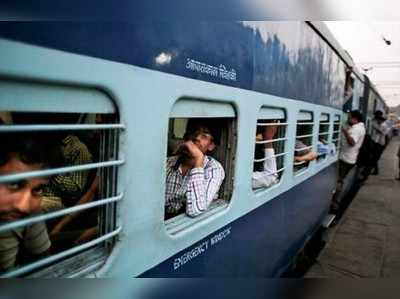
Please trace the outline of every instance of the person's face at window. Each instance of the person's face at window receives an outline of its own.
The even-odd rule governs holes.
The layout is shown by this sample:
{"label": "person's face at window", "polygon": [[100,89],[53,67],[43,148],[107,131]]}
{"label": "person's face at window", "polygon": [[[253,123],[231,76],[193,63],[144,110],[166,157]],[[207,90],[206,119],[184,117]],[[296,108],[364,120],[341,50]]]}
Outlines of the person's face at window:
{"label": "person's face at window", "polygon": [[199,133],[192,139],[193,143],[198,147],[203,154],[205,154],[210,151],[212,151],[215,147],[213,140],[213,138],[210,134],[204,133]]}
{"label": "person's face at window", "polygon": [[[31,214],[40,211],[40,205],[43,188],[47,181],[45,178],[34,178],[32,179],[22,180],[14,182],[0,184],[0,220],[15,220]],[[0,167],[0,175],[5,175],[20,172],[33,171],[41,169],[41,165],[39,164],[27,165],[15,157],[12,157],[8,162]]]}

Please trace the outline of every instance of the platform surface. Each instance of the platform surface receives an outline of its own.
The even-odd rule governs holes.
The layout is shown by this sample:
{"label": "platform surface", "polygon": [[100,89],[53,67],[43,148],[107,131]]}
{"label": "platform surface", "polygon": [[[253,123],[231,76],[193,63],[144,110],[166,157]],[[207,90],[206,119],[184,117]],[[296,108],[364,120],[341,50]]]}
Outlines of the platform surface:
{"label": "platform surface", "polygon": [[327,244],[318,257],[317,261],[306,274],[305,278],[345,278],[349,277],[360,278],[379,278],[400,277],[400,181],[394,179],[398,174],[398,167],[397,150],[400,144],[400,138],[393,139],[384,152],[379,163],[380,171],[378,176],[371,175],[359,191],[349,207],[337,225],[327,230]]}

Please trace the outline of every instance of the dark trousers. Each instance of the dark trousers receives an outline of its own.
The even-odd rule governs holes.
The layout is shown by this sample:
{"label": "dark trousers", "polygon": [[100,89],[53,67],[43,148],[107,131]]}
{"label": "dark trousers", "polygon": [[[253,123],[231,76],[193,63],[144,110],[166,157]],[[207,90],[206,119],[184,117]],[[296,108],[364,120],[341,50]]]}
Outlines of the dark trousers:
{"label": "dark trousers", "polygon": [[343,187],[343,182],[345,178],[350,171],[355,165],[356,164],[350,164],[345,162],[341,160],[339,160],[338,167],[338,180],[335,193],[334,194],[332,200],[331,208],[331,212],[336,214],[339,211],[340,207],[340,197]]}
{"label": "dark trousers", "polygon": [[339,166],[338,182],[343,183],[344,178],[345,178],[350,171],[355,165],[356,164],[352,164],[342,161],[343,160],[339,160],[339,163],[338,168]]}
{"label": "dark trousers", "polygon": [[385,146],[378,143],[374,143],[374,158],[372,170],[376,172],[374,173],[378,173],[378,163],[385,148]]}

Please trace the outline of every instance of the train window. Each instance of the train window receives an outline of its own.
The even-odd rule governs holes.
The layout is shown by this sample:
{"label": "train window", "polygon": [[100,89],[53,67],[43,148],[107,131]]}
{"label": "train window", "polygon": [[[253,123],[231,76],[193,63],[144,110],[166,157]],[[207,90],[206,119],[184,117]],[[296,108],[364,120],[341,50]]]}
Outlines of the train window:
{"label": "train window", "polygon": [[297,174],[307,169],[309,165],[309,161],[302,159],[307,155],[312,152],[313,148],[313,128],[314,124],[313,119],[313,113],[306,111],[300,111],[298,115],[297,125],[296,130],[296,137],[294,153],[295,158],[294,161],[294,173]]}
{"label": "train window", "polygon": [[330,115],[326,113],[322,113],[320,119],[319,124],[318,145],[318,155],[317,160],[319,161],[323,161],[326,157],[328,153],[325,149],[328,149],[329,141],[329,137],[330,131],[329,133],[330,125]]}
{"label": "train window", "polygon": [[[113,105],[103,106],[82,104],[90,113],[57,113],[49,101],[46,105],[32,101],[26,101],[23,106],[17,99],[13,110],[10,102],[6,103],[9,119],[0,126],[0,137],[4,145],[0,149],[0,277],[51,277],[75,275],[82,275],[101,267],[113,246],[121,228],[117,226],[116,212],[118,202],[123,197],[117,187],[118,167],[124,162],[119,157],[119,144],[120,132],[123,128]],[[55,92],[61,97],[61,93]],[[38,112],[41,108],[44,112]]]}
{"label": "train window", "polygon": [[333,130],[332,143],[333,143],[335,147],[336,153],[338,153],[340,145],[340,134],[341,120],[341,116],[339,115],[335,115],[334,117]]}
{"label": "train window", "polygon": [[175,104],[171,113],[169,124],[167,159],[165,199],[165,220],[181,215],[186,215],[192,217],[198,216],[214,208],[228,203],[231,197],[233,186],[233,168],[236,139],[235,118],[235,111],[231,105],[211,102],[204,102],[187,99],[182,99]]}
{"label": "train window", "polygon": [[284,163],[287,152],[285,152],[287,125],[287,119],[284,110],[273,108],[262,107],[258,115],[253,166],[252,183],[252,188],[255,190],[268,188],[279,183],[282,177],[285,167]]}

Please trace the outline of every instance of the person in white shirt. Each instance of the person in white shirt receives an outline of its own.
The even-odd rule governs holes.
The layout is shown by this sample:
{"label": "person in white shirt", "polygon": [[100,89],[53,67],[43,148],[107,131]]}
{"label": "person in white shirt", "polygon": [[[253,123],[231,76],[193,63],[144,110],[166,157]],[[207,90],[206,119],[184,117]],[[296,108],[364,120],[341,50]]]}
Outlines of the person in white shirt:
{"label": "person in white shirt", "polygon": [[331,212],[337,213],[340,207],[339,194],[341,193],[344,179],[350,171],[356,164],[358,155],[363,142],[365,137],[366,132],[365,127],[362,121],[362,115],[359,110],[354,110],[348,113],[348,120],[347,120],[349,127],[347,128],[342,127],[342,131],[344,138],[341,139],[341,151],[340,151],[338,167],[339,168],[338,179],[335,193],[332,200]]}
{"label": "person in white shirt", "polygon": [[339,158],[339,182],[343,182],[344,179],[348,173],[354,166],[356,163],[358,155],[366,133],[365,127],[362,121],[362,115],[359,110],[354,110],[348,113],[348,128],[342,128],[342,132],[344,136],[342,139],[341,150]]}
{"label": "person in white shirt", "polygon": [[[254,189],[270,187],[278,181],[277,167],[274,150],[272,142],[268,142],[263,144],[256,144],[255,153],[255,160],[253,168],[252,183],[252,188]],[[277,126],[272,125],[270,126],[265,126],[262,132],[256,135],[256,141],[268,141],[272,140],[277,130]]]}
{"label": "person in white shirt", "polygon": [[389,133],[390,129],[385,123],[385,119],[383,116],[383,112],[379,110],[374,112],[374,118],[372,121],[372,128],[371,137],[374,144],[374,157],[373,166],[371,174],[374,175],[378,175],[379,172],[378,165],[379,160],[385,148],[386,144],[386,137]]}
{"label": "person in white shirt", "polygon": [[[265,141],[261,144],[256,144],[255,153],[255,160],[253,168],[252,181],[252,189],[267,188],[278,182],[278,172],[274,149],[272,141],[278,129],[277,125],[268,125],[263,128],[263,131],[256,135],[256,142]],[[308,163],[308,162],[316,159],[317,154],[310,149],[300,141],[296,140],[294,156],[296,162],[303,162]]]}

